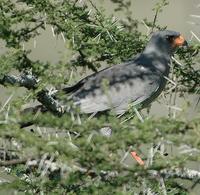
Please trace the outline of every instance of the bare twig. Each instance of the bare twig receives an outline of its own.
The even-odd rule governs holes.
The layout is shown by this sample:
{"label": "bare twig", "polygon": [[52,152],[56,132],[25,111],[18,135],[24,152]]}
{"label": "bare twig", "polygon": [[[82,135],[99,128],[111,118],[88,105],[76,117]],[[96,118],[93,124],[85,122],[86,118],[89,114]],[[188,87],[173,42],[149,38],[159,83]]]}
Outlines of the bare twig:
{"label": "bare twig", "polygon": [[157,19],[159,11],[157,8],[156,10],[153,21],[152,27],[150,33],[150,34],[153,33],[153,29],[154,30]]}
{"label": "bare twig", "polygon": [[13,92],[6,101],[0,110],[0,112],[2,112],[6,106],[10,101],[12,98],[14,94]]}
{"label": "bare twig", "polygon": [[166,188],[163,177],[160,177],[159,180],[162,192],[163,195],[167,195],[167,191]]}
{"label": "bare twig", "polygon": [[200,38],[192,31],[190,31],[193,36],[199,41],[197,42],[200,42]]}
{"label": "bare twig", "polygon": [[142,116],[139,112],[137,108],[134,108],[134,111],[141,122],[144,123],[144,120]]}

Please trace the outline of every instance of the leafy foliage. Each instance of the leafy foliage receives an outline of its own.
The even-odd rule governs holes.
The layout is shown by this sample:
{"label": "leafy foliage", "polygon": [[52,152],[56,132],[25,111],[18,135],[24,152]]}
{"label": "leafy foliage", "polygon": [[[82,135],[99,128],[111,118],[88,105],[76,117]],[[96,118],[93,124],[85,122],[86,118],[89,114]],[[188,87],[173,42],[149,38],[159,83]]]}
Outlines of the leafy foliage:
{"label": "leafy foliage", "polygon": [[[0,56],[0,84],[5,85],[5,76],[13,72],[17,73],[34,75],[38,81],[37,85],[24,92],[23,96],[3,105],[1,110],[0,139],[3,144],[3,148],[0,152],[1,166],[10,168],[9,174],[16,177],[13,181],[2,184],[0,188],[6,190],[14,189],[29,194],[36,194],[40,193],[49,194],[123,194],[144,193],[149,189],[160,194],[162,190],[157,177],[152,178],[148,171],[153,170],[159,171],[166,168],[177,167],[184,167],[188,161],[200,162],[199,155],[168,155],[168,149],[172,144],[175,149],[184,144],[198,152],[200,148],[199,135],[200,124],[198,120],[187,121],[177,118],[147,119],[142,123],[130,112],[120,119],[110,114],[88,120],[88,116],[78,114],[74,116],[69,114],[58,116],[48,112],[44,113],[25,113],[21,112],[23,105],[40,98],[38,94],[46,92],[46,87],[53,86],[60,90],[63,84],[70,83],[70,75],[72,70],[77,72],[72,80],[77,80],[79,72],[87,70],[97,71],[102,64],[111,65],[128,59],[141,52],[148,40],[148,36],[143,35],[138,29],[140,22],[132,18],[130,9],[131,1],[111,0],[116,6],[115,12],[122,11],[126,13],[126,22],[118,20],[111,16],[107,16],[90,0],[86,3],[76,0],[63,1],[55,0],[48,1],[32,0],[21,0],[16,2],[12,0],[0,0],[0,39],[6,46],[6,52]],[[56,36],[63,36],[69,51],[73,53],[67,62],[61,62],[54,64],[31,60],[29,56],[31,51],[24,50],[23,44],[35,38],[50,26]],[[199,44],[193,43],[188,50],[181,49],[175,54],[185,66],[180,68],[175,62],[173,76],[177,78],[178,86],[172,91],[184,93],[186,92],[199,93],[200,74],[199,69],[195,69],[195,64],[198,59]],[[125,163],[124,153],[133,149],[138,152],[147,165],[149,152],[159,146],[154,157],[154,163],[144,167],[138,166],[132,158],[129,163]],[[159,13],[168,2],[163,0],[154,7],[155,15],[154,21],[145,21],[151,30],[163,28],[156,25]],[[188,192],[173,178],[165,179],[166,190],[174,191],[178,194]],[[108,127],[112,129],[112,136],[108,138],[98,132],[103,127]],[[31,121],[35,125],[30,128],[21,128],[21,124]],[[17,87],[6,85],[7,88],[15,92]],[[161,150],[165,146],[165,151]]]}

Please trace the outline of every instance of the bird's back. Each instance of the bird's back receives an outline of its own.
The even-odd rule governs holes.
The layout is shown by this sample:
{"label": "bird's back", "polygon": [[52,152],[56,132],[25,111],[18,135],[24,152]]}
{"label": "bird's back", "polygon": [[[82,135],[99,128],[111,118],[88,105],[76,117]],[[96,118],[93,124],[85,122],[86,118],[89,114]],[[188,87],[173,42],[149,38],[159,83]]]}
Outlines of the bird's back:
{"label": "bird's back", "polygon": [[144,106],[152,102],[161,92],[164,88],[166,83],[166,78],[169,73],[169,66],[170,58],[176,47],[183,46],[186,42],[184,38],[178,32],[174,31],[165,30],[163,31],[159,31],[154,33],[147,44],[143,52],[135,59],[128,62],[113,66],[91,75],[83,79],[73,86],[64,90],[71,93],[71,99],[73,100],[74,104],[80,107],[81,112],[86,113],[94,113],[107,110],[114,110],[116,114],[120,114],[126,111],[130,104],[134,106],[140,104]]}
{"label": "bird's back", "polygon": [[151,65],[147,65],[142,63],[143,60],[131,60],[131,61],[110,67],[99,72],[89,76],[81,80],[77,85],[77,89],[73,93],[71,97],[75,104],[80,107],[81,112],[86,113],[94,113],[107,110],[115,110],[116,114],[120,114],[126,111],[130,103],[133,105],[150,103],[154,99],[158,96],[164,87],[165,81],[160,73]]}

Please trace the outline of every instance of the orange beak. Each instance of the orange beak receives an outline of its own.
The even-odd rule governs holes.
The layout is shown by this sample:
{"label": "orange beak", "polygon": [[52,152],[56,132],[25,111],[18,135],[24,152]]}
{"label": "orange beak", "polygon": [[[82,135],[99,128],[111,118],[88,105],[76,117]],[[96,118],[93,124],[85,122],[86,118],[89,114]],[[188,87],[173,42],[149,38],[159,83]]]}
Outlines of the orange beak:
{"label": "orange beak", "polygon": [[186,42],[186,41],[182,35],[181,35],[177,37],[173,40],[173,45],[174,47],[183,46]]}

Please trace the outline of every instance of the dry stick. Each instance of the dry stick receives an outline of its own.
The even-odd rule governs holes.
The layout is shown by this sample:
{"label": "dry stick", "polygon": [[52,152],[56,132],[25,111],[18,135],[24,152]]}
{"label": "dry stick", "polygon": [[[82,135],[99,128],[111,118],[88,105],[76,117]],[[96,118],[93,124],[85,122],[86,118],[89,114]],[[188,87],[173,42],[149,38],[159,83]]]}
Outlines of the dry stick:
{"label": "dry stick", "polygon": [[8,123],[8,119],[10,107],[10,105],[9,103],[7,110],[5,114],[5,120],[1,121],[0,120],[0,124],[7,124]]}
{"label": "dry stick", "polygon": [[146,162],[146,167],[149,167],[153,165],[153,160],[155,155],[158,151],[162,144],[160,141],[158,144],[157,143],[155,148],[152,144],[152,146],[149,150],[148,154],[148,158]]}
{"label": "dry stick", "polygon": [[146,32],[147,36],[150,34],[150,27],[146,24],[144,20],[142,20],[142,22],[146,28],[147,30],[147,34]]}
{"label": "dry stick", "polygon": [[54,155],[52,155],[48,161],[49,162],[51,163],[45,164],[44,163],[45,166],[42,172],[41,171],[41,176],[45,176],[47,173],[47,172],[51,165],[54,159]]}
{"label": "dry stick", "polygon": [[45,161],[49,154],[47,153],[45,153],[42,157],[39,163],[38,167],[38,171],[41,171],[42,169],[43,164],[44,166],[44,161]]}
{"label": "dry stick", "polygon": [[173,62],[174,62],[178,65],[182,67],[185,66],[180,62],[176,59],[176,58],[172,56],[171,58]]}
{"label": "dry stick", "polygon": [[159,180],[161,187],[162,193],[163,195],[167,195],[167,191],[166,188],[163,177],[160,177]]}
{"label": "dry stick", "polygon": [[14,94],[14,91],[8,98],[0,110],[0,112],[2,112],[6,106],[10,101],[12,98]]}
{"label": "dry stick", "polygon": [[[121,158],[120,163],[123,164],[124,164],[125,159],[126,159],[133,147],[134,146],[130,146],[126,152],[125,153],[123,157]],[[125,165],[126,165],[126,164],[125,163]]]}
{"label": "dry stick", "polygon": [[[172,103],[173,106],[176,106],[177,92],[177,78],[175,74],[174,76],[174,80],[176,84],[174,90],[174,95]],[[174,110],[173,114],[173,118],[176,118],[176,109],[172,109]]]}
{"label": "dry stick", "polygon": [[[173,91],[170,92],[169,100],[169,104],[170,106],[172,101],[173,95]],[[171,72],[172,76],[171,76],[173,80],[174,72],[174,66],[171,62],[172,67],[172,71]],[[171,117],[171,110],[172,112],[171,107],[169,107],[168,112],[168,116]],[[176,86],[176,85],[175,84],[175,86]]]}
{"label": "dry stick", "polygon": [[134,108],[134,111],[141,122],[144,123],[144,120],[142,116],[139,112],[137,108]]}
{"label": "dry stick", "polygon": [[152,28],[150,32],[150,34],[153,33],[153,32],[155,25],[158,15],[159,10],[157,9],[155,14],[154,17]]}
{"label": "dry stick", "polygon": [[[158,151],[159,149],[163,144],[164,147],[163,143],[159,142],[156,146],[157,147],[152,146],[149,151],[148,158],[146,164],[146,168],[147,168],[153,165],[153,159],[155,155]],[[163,177],[159,175],[158,175],[157,179],[158,179],[161,186],[162,191],[163,195],[167,195],[166,189]]]}
{"label": "dry stick", "polygon": [[200,42],[200,38],[192,31],[190,31],[193,36],[199,41],[197,42]]}
{"label": "dry stick", "polygon": [[[153,162],[153,159],[158,150],[159,146],[160,148],[161,143],[158,143],[154,149],[153,144],[149,151],[148,157],[146,162],[145,167],[147,168],[151,166],[152,166]],[[142,181],[143,180],[142,184],[143,190],[143,194],[150,194],[148,193],[152,194],[151,190],[148,186],[147,188],[146,181],[146,177],[143,177]],[[153,194],[155,194],[154,192]]]}

